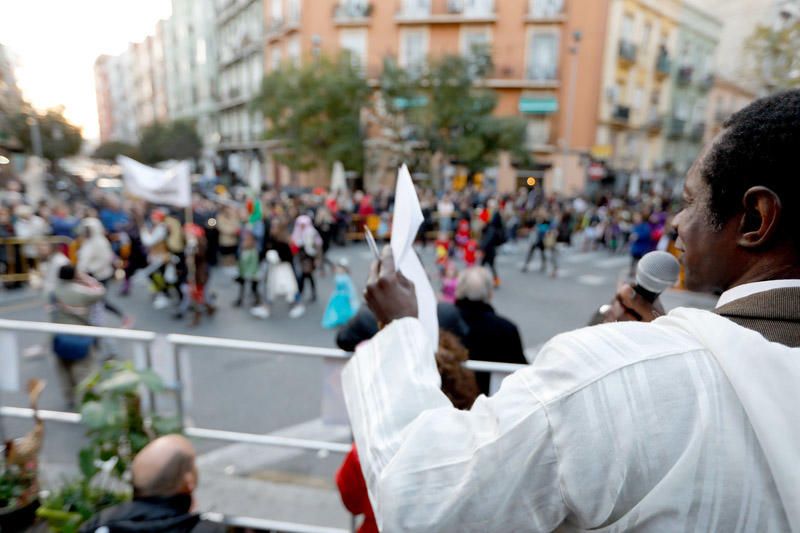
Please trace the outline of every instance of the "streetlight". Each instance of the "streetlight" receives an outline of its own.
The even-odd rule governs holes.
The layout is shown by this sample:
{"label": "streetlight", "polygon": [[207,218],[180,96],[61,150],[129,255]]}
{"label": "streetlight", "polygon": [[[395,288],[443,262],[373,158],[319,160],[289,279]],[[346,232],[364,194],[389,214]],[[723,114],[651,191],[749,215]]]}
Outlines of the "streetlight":
{"label": "streetlight", "polygon": [[569,50],[571,56],[570,73],[570,77],[568,89],[566,122],[562,144],[562,158],[561,171],[557,177],[555,185],[556,192],[563,192],[564,184],[567,180],[567,160],[569,155],[571,138],[574,119],[575,95],[578,70],[578,60],[579,46],[582,36],[582,32],[578,30],[573,33],[573,43]]}

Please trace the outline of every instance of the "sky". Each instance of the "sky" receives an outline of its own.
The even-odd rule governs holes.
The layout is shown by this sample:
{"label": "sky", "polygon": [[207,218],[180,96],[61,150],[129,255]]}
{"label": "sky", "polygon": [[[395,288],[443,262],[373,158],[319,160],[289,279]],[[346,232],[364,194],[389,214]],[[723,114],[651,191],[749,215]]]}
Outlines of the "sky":
{"label": "sky", "polygon": [[158,20],[170,16],[171,0],[0,0],[0,42],[9,48],[14,57],[18,84],[25,99],[39,110],[63,105],[67,119],[83,128],[84,138],[97,139],[99,134],[94,83],[93,64],[100,54],[118,54],[125,50],[129,42],[140,41],[153,31]]}

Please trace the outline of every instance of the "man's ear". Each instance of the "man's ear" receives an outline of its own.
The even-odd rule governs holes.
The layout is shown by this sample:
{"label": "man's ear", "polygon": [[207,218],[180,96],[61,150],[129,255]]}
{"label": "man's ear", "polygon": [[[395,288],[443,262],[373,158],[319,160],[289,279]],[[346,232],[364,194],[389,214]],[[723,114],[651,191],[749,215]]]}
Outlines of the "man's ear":
{"label": "man's ear", "polygon": [[745,248],[758,248],[766,245],[774,239],[778,230],[782,206],[780,199],[776,193],[767,187],[755,186],[747,190],[742,198],[743,212],[739,229],[738,245]]}

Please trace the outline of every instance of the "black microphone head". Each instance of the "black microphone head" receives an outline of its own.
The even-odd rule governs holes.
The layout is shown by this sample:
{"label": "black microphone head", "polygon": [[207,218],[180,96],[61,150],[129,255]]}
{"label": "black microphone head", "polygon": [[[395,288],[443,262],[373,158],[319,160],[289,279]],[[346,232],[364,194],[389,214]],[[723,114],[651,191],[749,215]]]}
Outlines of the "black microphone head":
{"label": "black microphone head", "polygon": [[638,265],[636,275],[636,284],[650,292],[658,295],[668,288],[674,286],[679,277],[680,271],[680,266],[678,261],[672,254],[662,251],[653,251],[643,256]]}

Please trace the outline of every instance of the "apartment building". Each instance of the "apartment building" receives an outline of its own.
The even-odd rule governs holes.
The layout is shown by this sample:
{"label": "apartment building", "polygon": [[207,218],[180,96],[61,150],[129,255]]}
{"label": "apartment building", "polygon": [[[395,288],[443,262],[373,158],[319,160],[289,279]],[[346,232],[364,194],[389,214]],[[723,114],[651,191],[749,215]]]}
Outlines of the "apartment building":
{"label": "apartment building", "polygon": [[[470,54],[479,46],[490,52],[495,69],[486,84],[498,92],[499,102],[496,111],[499,115],[525,117],[528,122],[528,146],[543,168],[558,162],[564,146],[588,149],[592,146],[597,105],[594,96],[600,88],[599,71],[578,68],[572,84],[572,126],[567,128],[566,111],[569,89],[566,73],[574,55],[579,63],[599,62],[602,52],[608,0],[599,0],[583,3],[561,0],[390,0],[375,1],[355,0],[264,0],[266,31],[264,53],[266,72],[276,68],[286,61],[297,63],[321,53],[334,54],[343,50],[349,51],[375,86],[385,57],[394,57],[404,68],[421,69],[433,57],[445,54]],[[580,47],[572,54],[574,34],[580,30]],[[517,181],[513,180],[503,186],[514,189]]]}
{"label": "apartment building", "polygon": [[138,136],[138,131],[134,101],[133,74],[132,56],[128,51],[116,56],[102,55],[96,61],[94,67],[100,138],[100,142],[118,141],[136,144]]}
{"label": "apartment building", "polygon": [[666,140],[661,163],[665,169],[674,176],[683,176],[696,158],[701,150],[707,127],[708,94],[714,85],[715,76],[714,59],[722,28],[722,21],[689,2],[685,2],[682,8],[677,43],[678,56],[672,75],[673,90],[666,128]]}
{"label": "apartment building", "polygon": [[219,142],[218,124],[216,118],[218,96],[217,89],[217,59],[216,14],[213,0],[172,0],[172,16],[167,20],[164,51],[166,78],[168,115],[170,120],[185,119],[194,121],[198,132],[206,147],[210,149]]}
{"label": "apartment building", "polygon": [[245,160],[256,155],[263,135],[263,118],[260,112],[252,110],[250,105],[259,91],[264,72],[265,63],[264,54],[265,22],[263,0],[216,0],[216,32],[219,50],[218,63],[218,105],[220,142],[218,148],[219,153],[228,157],[228,167],[241,176],[246,170]]}
{"label": "apartment building", "polygon": [[128,52],[132,60],[133,84],[133,105],[135,112],[137,129],[139,132],[148,125],[154,122],[167,120],[168,114],[166,79],[166,71],[164,57],[164,47],[165,21],[159,21],[153,34],[146,37],[143,41],[131,44]]}

